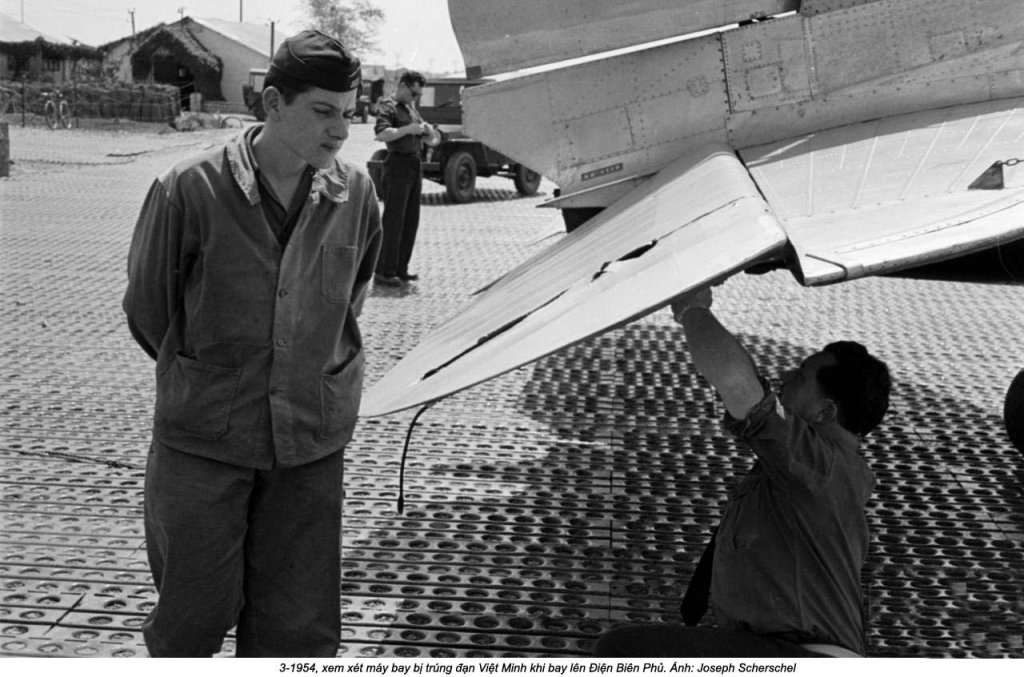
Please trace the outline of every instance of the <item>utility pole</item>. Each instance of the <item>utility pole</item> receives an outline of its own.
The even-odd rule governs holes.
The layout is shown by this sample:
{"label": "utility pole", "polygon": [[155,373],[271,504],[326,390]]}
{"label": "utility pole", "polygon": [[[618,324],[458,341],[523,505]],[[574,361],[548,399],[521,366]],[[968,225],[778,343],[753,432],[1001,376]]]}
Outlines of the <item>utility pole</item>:
{"label": "utility pole", "polygon": [[271,20],[270,25],[270,60],[272,60],[274,55],[275,47],[275,22]]}
{"label": "utility pole", "polygon": [[180,16],[180,20],[183,21],[185,8],[184,6],[178,8],[179,16]]}
{"label": "utility pole", "polygon": [[239,0],[239,23],[243,23],[243,6],[244,0]]}
{"label": "utility pole", "polygon": [[131,22],[132,36],[134,37],[136,33],[135,22],[135,17],[134,15],[136,10],[134,8],[127,10],[130,16]]}

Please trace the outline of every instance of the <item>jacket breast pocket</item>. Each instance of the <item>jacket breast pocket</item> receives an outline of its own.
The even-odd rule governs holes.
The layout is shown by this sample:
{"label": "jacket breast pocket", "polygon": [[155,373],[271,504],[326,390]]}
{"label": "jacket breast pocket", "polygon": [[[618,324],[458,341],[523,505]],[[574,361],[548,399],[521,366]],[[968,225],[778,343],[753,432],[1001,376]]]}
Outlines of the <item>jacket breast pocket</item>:
{"label": "jacket breast pocket", "polygon": [[350,300],[356,274],[357,260],[357,248],[349,245],[324,244],[321,253],[321,267],[322,271],[321,290],[325,299],[331,303],[347,304]]}
{"label": "jacket breast pocket", "polygon": [[336,440],[339,446],[347,443],[351,436],[355,426],[360,404],[365,366],[365,355],[361,350],[336,373],[321,374],[320,383],[321,407],[321,419],[320,438],[324,440]]}
{"label": "jacket breast pocket", "polygon": [[158,378],[156,411],[159,425],[166,428],[185,431],[206,439],[218,439],[227,433],[231,411],[242,370],[204,363],[181,355],[176,355],[166,370]]}

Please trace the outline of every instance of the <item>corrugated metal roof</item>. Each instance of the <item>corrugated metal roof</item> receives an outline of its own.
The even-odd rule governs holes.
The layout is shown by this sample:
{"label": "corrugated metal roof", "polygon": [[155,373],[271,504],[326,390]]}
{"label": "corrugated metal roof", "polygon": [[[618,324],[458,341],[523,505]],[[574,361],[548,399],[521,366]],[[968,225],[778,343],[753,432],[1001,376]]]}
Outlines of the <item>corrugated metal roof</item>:
{"label": "corrugated metal roof", "polygon": [[[214,31],[238,43],[263,54],[268,54],[270,47],[270,26],[262,24],[238,22],[218,19],[202,19],[191,17],[185,17],[184,21],[180,21],[156,25],[138,32],[136,39],[143,37],[163,27],[178,27],[184,24],[195,24]],[[109,48],[132,38],[132,36],[126,36],[101,45],[105,48]],[[288,35],[279,31],[275,35],[275,47]]]}
{"label": "corrugated metal roof", "polygon": [[[214,19],[191,18],[193,22],[214,31],[259,53],[269,55],[270,50],[271,30],[270,25]],[[278,31],[274,35],[275,47],[279,45],[288,35]]]}
{"label": "corrugated metal roof", "polygon": [[73,44],[71,40],[43,33],[22,22],[16,20],[0,12],[0,43],[17,43],[34,41],[41,38],[45,41],[54,44]]}

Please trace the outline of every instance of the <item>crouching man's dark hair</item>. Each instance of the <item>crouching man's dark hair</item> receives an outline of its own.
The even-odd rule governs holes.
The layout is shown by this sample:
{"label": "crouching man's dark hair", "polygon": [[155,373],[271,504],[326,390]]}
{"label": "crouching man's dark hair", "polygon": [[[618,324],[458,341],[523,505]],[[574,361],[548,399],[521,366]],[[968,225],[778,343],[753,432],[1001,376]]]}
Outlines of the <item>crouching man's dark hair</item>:
{"label": "crouching man's dark hair", "polygon": [[817,376],[820,387],[825,395],[836,403],[838,410],[838,423],[844,428],[858,435],[866,435],[881,422],[888,408],[891,385],[890,373],[885,363],[868,353],[867,349],[859,343],[851,341],[841,341],[828,344],[823,350],[835,357],[837,363],[820,369]]}

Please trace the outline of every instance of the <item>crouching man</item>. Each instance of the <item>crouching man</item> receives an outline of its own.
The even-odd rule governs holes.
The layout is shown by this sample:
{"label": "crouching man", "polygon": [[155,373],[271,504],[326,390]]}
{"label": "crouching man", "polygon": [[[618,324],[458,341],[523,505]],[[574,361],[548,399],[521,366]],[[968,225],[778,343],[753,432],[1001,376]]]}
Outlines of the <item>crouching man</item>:
{"label": "crouching man", "polygon": [[[721,398],[727,411],[724,426],[752,452],[756,460],[750,473],[732,491],[714,538],[701,558],[682,604],[683,624],[642,624],[612,629],[598,640],[594,654],[603,657],[805,657],[825,655],[865,655],[860,573],[868,550],[869,532],[865,510],[876,479],[859,451],[863,437],[878,425],[887,411],[891,384],[887,367],[856,342],[833,342],[783,375],[777,396],[757,370],[749,353],[711,312],[712,292],[705,288],[673,302],[674,318],[683,325],[692,362]],[[710,602],[718,627],[697,626]]]}

